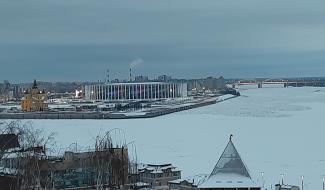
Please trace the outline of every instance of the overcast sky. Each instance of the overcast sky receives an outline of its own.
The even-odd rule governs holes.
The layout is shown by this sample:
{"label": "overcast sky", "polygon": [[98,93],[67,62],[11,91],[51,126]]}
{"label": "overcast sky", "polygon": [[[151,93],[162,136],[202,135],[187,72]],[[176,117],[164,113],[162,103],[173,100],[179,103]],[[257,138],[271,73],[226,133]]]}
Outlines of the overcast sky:
{"label": "overcast sky", "polygon": [[35,78],[48,81],[95,81],[104,79],[106,68],[110,69],[112,78],[127,78],[129,66],[134,60],[141,60],[134,69],[134,75],[147,75],[151,77],[162,74],[168,74],[178,78],[195,78],[222,75],[227,78],[238,77],[250,78],[257,77],[267,77],[271,78],[299,76],[325,76],[325,0],[319,0],[211,0],[62,0],[0,0],[0,80],[8,79],[12,81],[30,81]]}

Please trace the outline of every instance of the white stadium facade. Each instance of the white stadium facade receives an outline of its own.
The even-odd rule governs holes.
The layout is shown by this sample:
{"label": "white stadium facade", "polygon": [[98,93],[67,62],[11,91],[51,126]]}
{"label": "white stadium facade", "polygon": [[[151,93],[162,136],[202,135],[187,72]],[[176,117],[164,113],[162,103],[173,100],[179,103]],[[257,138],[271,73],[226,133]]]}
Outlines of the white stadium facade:
{"label": "white stadium facade", "polygon": [[113,83],[90,85],[86,85],[84,89],[85,91],[85,99],[88,100],[111,101],[118,101],[141,100],[153,100],[166,99],[183,98],[187,97],[187,83],[169,82],[130,82],[128,83]]}

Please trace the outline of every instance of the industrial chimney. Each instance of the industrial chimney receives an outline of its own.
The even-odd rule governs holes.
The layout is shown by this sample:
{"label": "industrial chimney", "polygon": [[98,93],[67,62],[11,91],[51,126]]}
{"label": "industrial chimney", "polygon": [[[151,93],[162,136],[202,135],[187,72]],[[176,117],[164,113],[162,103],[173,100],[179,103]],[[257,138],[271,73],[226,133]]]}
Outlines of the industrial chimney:
{"label": "industrial chimney", "polygon": [[105,81],[107,85],[110,81],[110,72],[108,68],[106,71],[106,81]]}

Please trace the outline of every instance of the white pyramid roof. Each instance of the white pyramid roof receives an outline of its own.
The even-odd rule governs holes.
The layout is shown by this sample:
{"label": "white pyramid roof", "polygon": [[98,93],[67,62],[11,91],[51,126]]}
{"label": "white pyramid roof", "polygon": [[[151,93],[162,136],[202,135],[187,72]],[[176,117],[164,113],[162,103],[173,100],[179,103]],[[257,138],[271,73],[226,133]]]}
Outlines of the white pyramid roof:
{"label": "white pyramid roof", "polygon": [[209,177],[199,188],[226,188],[237,187],[237,188],[241,187],[245,188],[246,187],[258,187],[252,180],[248,170],[241,158],[232,141],[232,134],[228,143],[212,172]]}

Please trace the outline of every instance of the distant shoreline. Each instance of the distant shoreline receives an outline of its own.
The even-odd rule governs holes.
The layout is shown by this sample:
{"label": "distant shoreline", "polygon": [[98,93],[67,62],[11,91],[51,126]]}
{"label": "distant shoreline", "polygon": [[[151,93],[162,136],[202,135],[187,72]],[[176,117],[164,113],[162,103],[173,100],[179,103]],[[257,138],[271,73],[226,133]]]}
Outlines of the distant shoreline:
{"label": "distant shoreline", "polygon": [[151,110],[146,112],[125,113],[121,113],[115,112],[117,113],[95,112],[36,112],[14,113],[0,113],[0,119],[46,119],[59,120],[64,119],[62,120],[79,119],[131,119],[152,118],[157,117],[183,111],[197,108],[214,104],[237,97],[239,96],[231,96],[224,99],[212,98],[207,99],[197,102],[189,104],[182,104],[174,107],[168,108],[159,108]]}

